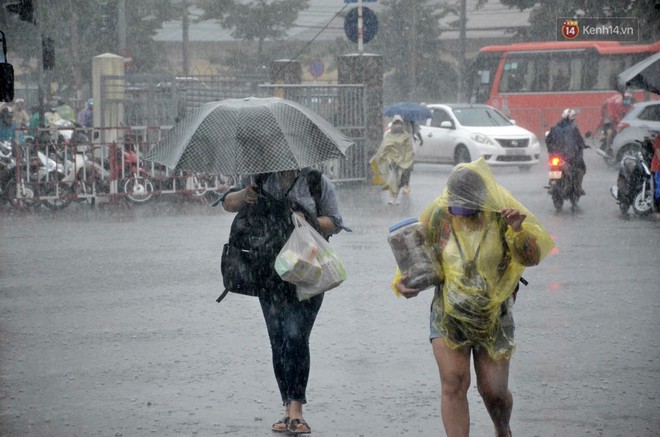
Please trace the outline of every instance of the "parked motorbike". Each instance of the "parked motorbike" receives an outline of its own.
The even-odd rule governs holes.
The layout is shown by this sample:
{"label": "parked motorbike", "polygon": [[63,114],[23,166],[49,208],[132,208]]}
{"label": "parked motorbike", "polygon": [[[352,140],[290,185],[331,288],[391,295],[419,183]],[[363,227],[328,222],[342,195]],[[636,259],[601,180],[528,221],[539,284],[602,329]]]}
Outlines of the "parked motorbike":
{"label": "parked motorbike", "polygon": [[62,135],[46,130],[39,132],[38,137],[26,136],[26,141],[21,150],[22,158],[31,163],[26,176],[36,189],[42,204],[50,209],[59,210],[68,207],[74,199],[73,192],[69,184],[63,181],[66,174],[63,162],[59,154],[59,150],[64,147],[65,141]]}
{"label": "parked motorbike", "polygon": [[27,170],[26,160],[23,158],[20,162],[23,171],[20,171],[20,177],[17,181],[17,161],[14,152],[14,147],[10,141],[3,141],[0,145],[0,198],[2,202],[18,208],[31,208],[39,204],[36,187],[30,181],[26,180]]}
{"label": "parked motorbike", "polygon": [[4,201],[9,199],[10,192],[7,189],[7,185],[15,176],[15,172],[16,162],[13,155],[13,148],[10,141],[2,141],[0,144],[0,195]]}
{"label": "parked motorbike", "polygon": [[71,187],[63,180],[65,176],[64,165],[56,161],[41,151],[37,151],[38,167],[36,172],[32,172],[32,180],[38,184],[41,200],[44,206],[50,209],[57,210],[63,209],[67,207],[72,203],[73,197],[73,193]]}
{"label": "parked motorbike", "polygon": [[617,180],[617,184],[611,187],[610,192],[613,197],[617,202],[621,213],[626,217],[631,206],[636,215],[643,216],[649,215],[653,211],[654,203],[654,180],[652,172],[650,170],[650,164],[653,154],[653,147],[651,139],[647,137],[643,142],[638,142],[641,146],[641,150],[636,152],[635,155],[625,155],[621,161]]}
{"label": "parked motorbike", "polygon": [[77,200],[83,201],[90,198],[93,202],[96,193],[109,194],[110,190],[109,187],[110,171],[91,157],[87,136],[81,132],[76,132],[69,140],[68,145],[64,147],[61,157],[64,169],[64,175],[61,181],[67,184],[76,196]]}
{"label": "parked motorbike", "polygon": [[557,212],[561,212],[565,200],[570,201],[573,210],[577,209],[580,196],[581,196],[580,190],[577,184],[577,180],[575,172],[570,164],[566,161],[562,155],[554,153],[549,156],[548,166],[549,164],[549,180],[547,188]]}
{"label": "parked motorbike", "polygon": [[130,147],[126,147],[123,151],[123,154],[119,155],[120,166],[124,180],[122,184],[123,190],[129,200],[139,204],[144,203],[152,199],[154,194],[154,186],[147,171],[144,167],[142,160],[139,159],[137,152]]}

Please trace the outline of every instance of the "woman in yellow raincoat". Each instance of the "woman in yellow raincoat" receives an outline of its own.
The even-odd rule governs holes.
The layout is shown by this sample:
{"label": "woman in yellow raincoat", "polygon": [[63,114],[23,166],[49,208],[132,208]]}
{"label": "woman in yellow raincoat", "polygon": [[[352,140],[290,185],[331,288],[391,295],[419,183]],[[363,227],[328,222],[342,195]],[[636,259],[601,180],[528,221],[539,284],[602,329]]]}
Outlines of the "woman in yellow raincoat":
{"label": "woman in yellow raincoat", "polygon": [[395,115],[393,118],[390,131],[386,133],[380,146],[376,154],[370,161],[371,168],[374,175],[372,182],[375,185],[382,185],[388,189],[390,195],[389,204],[398,203],[398,197],[402,186],[407,194],[409,180],[413,168],[414,154],[413,148],[410,136],[404,127],[404,121],[401,116]]}
{"label": "woman in yellow raincoat", "polygon": [[[509,424],[513,401],[508,386],[509,364],[514,347],[514,325],[512,311],[518,284],[525,267],[536,265],[549,253],[553,246],[551,238],[535,217],[504,188],[496,182],[488,165],[482,158],[477,161],[456,166],[451,172],[444,192],[429,205],[419,219],[426,232],[426,242],[437,257],[439,284],[436,288],[431,310],[431,344],[439,368],[442,390],[441,408],[444,427],[448,436],[467,436],[469,432],[469,412],[467,394],[470,384],[470,357],[473,355],[478,390],[494,424],[497,436],[511,436]],[[407,298],[415,296],[422,290],[407,288],[406,276],[397,271],[393,284],[394,290]]]}

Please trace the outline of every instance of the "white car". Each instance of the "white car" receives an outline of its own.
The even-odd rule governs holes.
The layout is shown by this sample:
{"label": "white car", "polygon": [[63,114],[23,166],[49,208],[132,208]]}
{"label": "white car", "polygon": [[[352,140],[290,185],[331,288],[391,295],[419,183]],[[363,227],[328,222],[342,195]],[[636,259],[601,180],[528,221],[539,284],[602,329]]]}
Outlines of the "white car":
{"label": "white car", "polygon": [[531,166],[539,163],[541,149],[538,139],[532,132],[520,127],[493,107],[479,104],[427,104],[433,113],[432,118],[421,124],[420,129],[423,140],[423,146],[415,145],[415,161],[420,162],[454,164],[473,161],[483,156],[490,166],[517,166],[522,170],[529,170]]}
{"label": "white car", "polygon": [[632,108],[619,123],[617,127],[617,133],[612,142],[612,150],[617,162],[621,162],[621,160],[625,154],[633,154],[638,150],[642,150],[638,141],[643,141],[645,136],[652,136],[660,131],[660,101],[654,100],[634,104]]}

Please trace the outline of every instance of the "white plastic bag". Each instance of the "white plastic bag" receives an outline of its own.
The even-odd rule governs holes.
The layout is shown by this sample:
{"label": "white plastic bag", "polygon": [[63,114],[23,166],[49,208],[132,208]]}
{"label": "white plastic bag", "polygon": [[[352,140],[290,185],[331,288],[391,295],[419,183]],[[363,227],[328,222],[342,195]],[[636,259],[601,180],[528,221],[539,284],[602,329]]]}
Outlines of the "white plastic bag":
{"label": "white plastic bag", "polygon": [[[316,230],[297,214],[293,214],[293,220],[295,228],[291,236],[276,259],[276,270],[284,280],[296,284],[298,300],[304,300],[339,286],[346,278],[346,271],[341,261],[332,247]],[[292,273],[288,273],[296,269],[285,267],[290,264],[286,257],[285,252],[291,249],[286,246],[293,246],[295,241],[300,239],[308,243],[312,242],[316,249],[314,254],[315,258],[312,264],[320,266],[320,276],[311,282],[298,280]],[[304,250],[297,252],[302,255]],[[282,275],[281,270],[287,277]],[[310,263],[308,257],[306,262]],[[278,270],[278,259],[280,266]]]}
{"label": "white plastic bag", "polygon": [[304,300],[337,287],[346,280],[346,272],[343,264],[335,251],[332,247],[314,228],[310,227],[310,232],[314,238],[318,247],[317,260],[321,266],[321,277],[316,282],[309,284],[301,284],[297,286],[297,296],[299,300]]}
{"label": "white plastic bag", "polygon": [[320,279],[322,271],[321,266],[317,259],[319,249],[312,232],[316,232],[304,219],[300,218],[297,214],[293,214],[294,229],[289,238],[277,256],[275,262],[275,270],[282,279],[297,285],[313,283]]}

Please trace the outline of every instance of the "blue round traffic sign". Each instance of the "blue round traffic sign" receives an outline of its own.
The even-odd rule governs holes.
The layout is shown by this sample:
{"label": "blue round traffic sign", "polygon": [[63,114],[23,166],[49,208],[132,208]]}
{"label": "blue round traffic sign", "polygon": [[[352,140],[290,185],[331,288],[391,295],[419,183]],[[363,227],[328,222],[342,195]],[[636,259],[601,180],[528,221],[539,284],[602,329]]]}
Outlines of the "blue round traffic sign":
{"label": "blue round traffic sign", "polygon": [[317,59],[311,63],[309,68],[310,70],[311,75],[315,78],[317,78],[321,76],[324,72],[324,63],[320,60]]}
{"label": "blue round traffic sign", "polygon": [[[366,43],[370,41],[376,34],[378,29],[378,20],[376,14],[370,9],[366,7],[362,7],[363,27],[363,42]],[[349,40],[355,43],[358,43],[358,8],[356,7],[351,10],[347,15],[345,19],[344,26],[345,33]]]}

